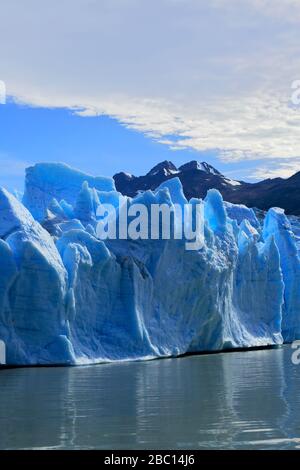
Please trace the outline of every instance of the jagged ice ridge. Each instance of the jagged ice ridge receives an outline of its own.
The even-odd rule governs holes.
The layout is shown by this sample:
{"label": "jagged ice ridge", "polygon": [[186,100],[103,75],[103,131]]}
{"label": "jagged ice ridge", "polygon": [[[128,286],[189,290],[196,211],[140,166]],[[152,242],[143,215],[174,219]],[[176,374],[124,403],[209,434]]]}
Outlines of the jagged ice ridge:
{"label": "jagged ice ridge", "polygon": [[[186,251],[184,240],[113,240],[104,242],[96,238],[97,210],[99,204],[109,203],[117,207],[120,195],[116,190],[112,179],[91,177],[62,164],[38,164],[27,170],[24,196],[22,202],[4,189],[0,189],[0,339],[6,343],[7,364],[80,364],[118,360],[132,360],[181,355],[187,352],[208,351],[279,344],[300,338],[300,263],[295,236],[282,209],[274,208],[269,210],[262,224],[258,220],[253,210],[246,207],[225,203],[217,190],[210,190],[204,201],[204,246],[196,251]],[[153,202],[170,204],[186,202],[179,179],[175,178],[161,185],[156,191],[145,191],[132,200],[127,198],[129,205],[137,200],[146,204]]]}

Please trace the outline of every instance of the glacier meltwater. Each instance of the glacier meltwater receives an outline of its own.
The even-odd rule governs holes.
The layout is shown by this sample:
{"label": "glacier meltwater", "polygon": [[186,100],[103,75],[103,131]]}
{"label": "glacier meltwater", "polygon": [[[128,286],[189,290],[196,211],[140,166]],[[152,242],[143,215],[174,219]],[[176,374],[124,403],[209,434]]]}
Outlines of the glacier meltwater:
{"label": "glacier meltwater", "polygon": [[[300,338],[300,263],[296,237],[284,212],[278,208],[269,209],[263,221],[258,220],[254,210],[224,202],[219,192],[211,189],[203,202],[204,242],[200,249],[186,251],[184,240],[171,239],[143,240],[101,240],[96,236],[97,210],[101,204],[110,204],[117,208],[120,195],[115,188],[113,179],[86,175],[63,164],[50,164],[42,163],[27,169],[24,194],[21,201],[5,189],[0,189],[0,341],[5,344],[6,364],[82,364],[105,361],[145,359],[183,354],[187,352],[208,351],[279,344]],[[140,194],[134,199],[123,197],[130,205],[136,200],[147,204],[150,200],[171,204],[186,202],[179,179],[175,178],[153,192],[149,191]]]}

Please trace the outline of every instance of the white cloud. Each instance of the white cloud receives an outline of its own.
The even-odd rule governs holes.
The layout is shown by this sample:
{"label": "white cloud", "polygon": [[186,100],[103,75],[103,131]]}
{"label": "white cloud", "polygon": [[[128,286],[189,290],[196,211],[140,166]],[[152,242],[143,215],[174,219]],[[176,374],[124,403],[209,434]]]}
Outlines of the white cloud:
{"label": "white cloud", "polygon": [[[296,22],[300,21],[300,0],[243,0],[243,4],[248,6],[267,16],[272,17],[283,19],[292,22]],[[231,8],[236,8],[241,2],[241,0],[213,0],[216,5],[230,5]]]}
{"label": "white cloud", "polygon": [[[83,116],[105,113],[116,117],[126,125],[156,137],[175,149],[186,147],[200,150],[219,149],[221,160],[235,162],[245,159],[296,158],[300,156],[299,130],[300,122],[300,107],[290,106],[291,83],[300,77],[300,0],[213,0],[209,2],[197,0],[55,0],[41,2],[37,0],[11,0],[1,5],[0,53],[1,59],[0,79],[5,80],[8,92],[22,101],[37,105],[70,107]],[[176,143],[170,141],[169,134],[177,135]]]}
{"label": "white cloud", "polygon": [[287,178],[291,176],[300,170],[300,159],[295,159],[294,161],[284,162],[272,161],[272,166],[269,167],[263,166],[254,170],[251,176],[256,179],[259,180],[270,178],[274,178],[278,177]]}

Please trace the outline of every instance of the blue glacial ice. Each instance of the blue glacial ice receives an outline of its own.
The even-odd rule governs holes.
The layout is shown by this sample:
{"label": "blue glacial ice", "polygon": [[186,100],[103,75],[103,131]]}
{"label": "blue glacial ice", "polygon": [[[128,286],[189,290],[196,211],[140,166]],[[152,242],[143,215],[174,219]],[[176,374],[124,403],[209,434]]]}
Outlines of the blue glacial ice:
{"label": "blue glacial ice", "polygon": [[59,201],[63,200],[63,205],[74,205],[84,182],[85,182],[92,188],[99,191],[114,191],[115,187],[113,179],[104,177],[95,177],[85,174],[80,171],[72,169],[68,165],[61,163],[41,163],[27,169],[26,173],[25,190],[23,198],[23,202],[37,220],[42,221],[46,215],[46,212],[50,202],[54,199]]}
{"label": "blue glacial ice", "polygon": [[[3,188],[0,192],[0,339],[5,342],[8,364],[83,364],[119,360],[132,360],[181,355],[187,352],[212,351],[280,344],[300,337],[300,263],[295,238],[288,220],[281,209],[269,209],[262,226],[251,208],[225,203],[217,190],[210,190],[202,203],[204,208],[204,244],[199,250],[187,251],[184,240],[100,240],[96,238],[97,210],[101,204],[119,205],[119,196],[110,178],[95,178],[61,164],[39,164],[27,170],[24,196],[22,202]],[[179,179],[175,178],[153,191],[146,191],[133,199],[122,197],[122,201],[129,205],[135,203],[186,204]]]}

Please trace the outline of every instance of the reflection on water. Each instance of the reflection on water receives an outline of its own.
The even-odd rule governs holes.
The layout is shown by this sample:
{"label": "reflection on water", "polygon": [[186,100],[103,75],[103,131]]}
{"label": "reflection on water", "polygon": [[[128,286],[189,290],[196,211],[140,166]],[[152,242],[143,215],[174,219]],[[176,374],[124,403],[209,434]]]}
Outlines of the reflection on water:
{"label": "reflection on water", "polygon": [[229,353],[131,363],[124,363],[72,368],[41,368],[0,370],[0,448],[70,448],[123,449],[150,448],[154,449],[195,448],[300,448],[300,367],[292,364],[290,346],[279,349]]}

